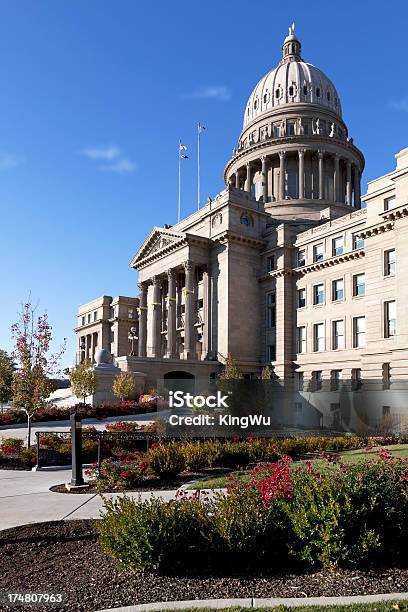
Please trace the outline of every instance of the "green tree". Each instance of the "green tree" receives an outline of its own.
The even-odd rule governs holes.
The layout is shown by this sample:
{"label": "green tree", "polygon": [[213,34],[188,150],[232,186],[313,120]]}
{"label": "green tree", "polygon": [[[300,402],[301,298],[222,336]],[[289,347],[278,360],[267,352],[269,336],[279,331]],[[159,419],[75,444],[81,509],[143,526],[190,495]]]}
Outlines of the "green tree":
{"label": "green tree", "polygon": [[8,355],[6,351],[0,349],[0,398],[1,412],[3,412],[3,404],[11,401],[12,397],[12,387],[13,375],[15,367],[12,358]]}
{"label": "green tree", "polygon": [[223,371],[219,375],[220,380],[241,380],[244,378],[242,373],[237,366],[233,357],[231,353],[228,353],[225,363]]}
{"label": "green tree", "polygon": [[47,314],[36,316],[36,308],[28,302],[22,305],[18,321],[12,325],[12,334],[15,344],[13,358],[16,364],[16,370],[13,375],[12,390],[12,401],[14,406],[25,411],[27,418],[27,448],[31,446],[31,420],[36,411],[43,406],[51,390],[51,377],[59,372],[58,365],[65,348],[65,339],[59,353],[50,353],[50,344],[52,340],[52,328],[48,321]]}
{"label": "green tree", "polygon": [[93,395],[96,391],[96,376],[94,368],[91,362],[89,360],[81,363],[74,368],[71,373],[71,388],[74,394],[78,397],[82,397],[84,405],[86,402],[86,396]]}
{"label": "green tree", "polygon": [[131,395],[135,388],[135,382],[134,377],[131,372],[122,372],[116,376],[113,383],[112,390],[115,396],[120,398],[122,401],[127,398]]}

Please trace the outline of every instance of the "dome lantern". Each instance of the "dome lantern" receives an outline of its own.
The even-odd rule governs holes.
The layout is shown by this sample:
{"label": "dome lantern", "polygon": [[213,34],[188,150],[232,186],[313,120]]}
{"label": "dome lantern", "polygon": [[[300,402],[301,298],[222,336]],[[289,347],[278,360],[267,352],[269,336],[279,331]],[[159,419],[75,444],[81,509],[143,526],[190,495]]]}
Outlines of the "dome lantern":
{"label": "dome lantern", "polygon": [[282,47],[283,55],[282,63],[287,63],[293,61],[302,61],[300,54],[301,48],[301,44],[300,42],[294,33],[295,28],[295,24],[293,22],[289,29],[289,34],[285,39]]}

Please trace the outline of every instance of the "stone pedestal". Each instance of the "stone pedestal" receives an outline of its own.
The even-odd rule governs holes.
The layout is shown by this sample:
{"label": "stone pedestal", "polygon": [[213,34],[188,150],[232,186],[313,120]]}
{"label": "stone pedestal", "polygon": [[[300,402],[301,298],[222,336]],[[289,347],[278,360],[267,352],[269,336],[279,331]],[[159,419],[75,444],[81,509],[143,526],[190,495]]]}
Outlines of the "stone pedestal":
{"label": "stone pedestal", "polygon": [[135,399],[146,390],[145,388],[146,384],[147,374],[144,372],[139,371],[140,363],[139,357],[127,356],[116,357],[115,362],[118,367],[119,371],[131,372],[134,378],[135,382],[135,389],[132,395],[131,394],[131,399]]}
{"label": "stone pedestal", "polygon": [[102,403],[115,403],[120,400],[112,393],[112,386],[116,376],[121,373],[121,369],[111,364],[102,363],[95,366],[96,382],[96,391],[91,400],[92,405],[96,405]]}

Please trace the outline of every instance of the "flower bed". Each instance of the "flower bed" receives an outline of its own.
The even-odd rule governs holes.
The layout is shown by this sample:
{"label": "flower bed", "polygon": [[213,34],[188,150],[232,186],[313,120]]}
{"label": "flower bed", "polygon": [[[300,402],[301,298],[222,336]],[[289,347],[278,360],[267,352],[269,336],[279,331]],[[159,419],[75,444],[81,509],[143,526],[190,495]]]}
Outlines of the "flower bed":
{"label": "flower bed", "polygon": [[36,461],[36,454],[34,450],[24,448],[23,440],[10,438],[1,439],[0,448],[0,469],[16,469],[27,470],[32,468]]}
{"label": "flower bed", "polygon": [[126,497],[105,502],[105,516],[97,525],[103,550],[127,568],[137,571],[159,571],[177,567],[181,569],[206,566],[224,566],[253,569],[310,568],[362,567],[366,564],[385,563],[392,564],[403,560],[408,542],[408,461],[395,459],[385,450],[379,457],[360,464],[343,464],[332,456],[295,465],[287,455],[276,462],[255,466],[248,480],[229,479],[227,494],[218,494],[204,502],[194,493],[183,492],[178,499],[169,502],[153,499],[140,503]]}
{"label": "flower bed", "polygon": [[[122,416],[142,414],[148,413],[156,411],[156,401],[150,401],[136,402],[132,401],[125,401],[112,404],[102,404],[95,406],[80,403],[72,407],[60,408],[51,404],[37,411],[33,417],[33,421],[38,422],[50,421],[69,420],[71,412],[77,412],[83,418],[90,418],[103,419],[116,416]],[[9,425],[21,423],[26,423],[27,417],[23,411],[13,409],[0,414],[0,425]]]}

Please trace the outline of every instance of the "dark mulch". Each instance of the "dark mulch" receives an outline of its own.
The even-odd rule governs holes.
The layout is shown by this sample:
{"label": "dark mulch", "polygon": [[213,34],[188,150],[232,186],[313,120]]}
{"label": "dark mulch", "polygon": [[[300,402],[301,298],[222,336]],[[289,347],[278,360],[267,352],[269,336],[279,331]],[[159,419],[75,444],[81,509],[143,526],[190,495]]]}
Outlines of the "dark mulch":
{"label": "dark mulch", "polygon": [[[368,569],[361,571],[343,570],[333,573],[303,573],[251,575],[246,571],[240,575],[227,570],[215,572],[193,572],[181,575],[136,574],[120,569],[115,561],[105,556],[100,549],[92,522],[82,521],[53,522],[22,526],[0,532],[1,591],[64,592],[67,598],[65,606],[57,608],[70,611],[93,612],[99,609],[159,601],[236,597],[272,597],[357,595],[408,591],[408,568],[396,568]],[[36,612],[44,612],[55,608],[35,606]],[[12,610],[27,610],[27,607],[13,607]],[[2,607],[2,611],[10,608]]]}
{"label": "dark mulch", "polygon": [[[183,472],[173,479],[164,481],[156,477],[145,478],[139,486],[133,486],[130,491],[144,492],[154,490],[161,490],[163,491],[176,489],[186,483],[200,478],[204,478],[210,476],[224,475],[232,471],[225,468],[208,468],[200,472]],[[117,489],[109,489],[107,488],[102,491],[98,491],[94,483],[91,480],[87,489],[74,489],[68,490],[64,484],[53,485],[50,490],[54,492],[60,493],[81,494],[117,492]]]}

